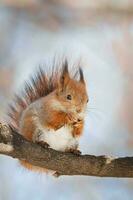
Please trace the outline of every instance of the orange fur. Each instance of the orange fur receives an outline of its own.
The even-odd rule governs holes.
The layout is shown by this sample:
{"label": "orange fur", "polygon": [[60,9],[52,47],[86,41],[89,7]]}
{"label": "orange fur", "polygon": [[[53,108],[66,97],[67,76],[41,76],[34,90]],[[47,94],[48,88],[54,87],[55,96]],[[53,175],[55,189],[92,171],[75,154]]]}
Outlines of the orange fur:
{"label": "orange fur", "polygon": [[[15,105],[11,105],[9,115],[11,119],[11,126],[14,126],[27,140],[33,141],[34,134],[38,131],[40,131],[40,127],[46,129],[51,129],[55,131],[66,125],[66,126],[71,127],[71,133],[73,137],[80,137],[83,131],[84,122],[84,118],[79,115],[84,111],[86,106],[88,97],[87,95],[85,82],[83,76],[83,72],[79,67],[78,71],[77,70],[71,78],[68,69],[68,64],[66,60],[60,70],[57,68],[53,68],[51,75],[41,69],[40,70],[35,78],[32,78],[32,83],[25,86],[25,91],[22,96],[15,96]],[[30,170],[39,171],[48,171],[47,169],[43,169],[39,167],[33,166],[25,161],[20,161],[23,166]],[[79,81],[76,75],[79,71]],[[77,145],[75,148],[77,149]]]}
{"label": "orange fur", "polygon": [[27,169],[31,171],[43,173],[48,173],[46,174],[50,173],[54,174],[54,171],[43,168],[36,166],[31,165],[31,164],[26,161],[22,161],[21,159],[20,164],[26,168]]}
{"label": "orange fur", "polygon": [[73,135],[76,137],[82,136],[81,135],[83,131],[84,123],[82,120],[81,122],[74,125],[73,128]]}
{"label": "orange fur", "polygon": [[36,127],[35,126],[34,122],[33,121],[33,117],[31,112],[30,112],[26,114],[28,115],[23,119],[23,122],[20,122],[24,124],[20,126],[22,127],[20,128],[22,133],[26,139],[27,139],[31,141],[32,141],[33,133]]}

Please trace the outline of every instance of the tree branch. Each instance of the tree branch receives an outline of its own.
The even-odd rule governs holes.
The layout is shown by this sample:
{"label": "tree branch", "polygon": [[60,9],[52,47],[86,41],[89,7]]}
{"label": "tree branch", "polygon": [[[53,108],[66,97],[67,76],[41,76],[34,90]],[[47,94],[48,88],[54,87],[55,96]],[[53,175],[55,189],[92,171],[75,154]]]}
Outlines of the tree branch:
{"label": "tree branch", "polygon": [[19,134],[7,126],[0,124],[0,154],[2,154],[10,156],[21,160],[25,160],[29,162],[30,164],[48,169],[53,170],[59,173],[59,175],[86,175],[90,176],[109,177],[126,177],[130,178],[133,177],[133,157],[114,158],[110,157],[103,156],[83,155],[79,156],[69,153],[65,153],[56,151],[52,149],[46,149],[34,143],[30,142],[25,139]]}

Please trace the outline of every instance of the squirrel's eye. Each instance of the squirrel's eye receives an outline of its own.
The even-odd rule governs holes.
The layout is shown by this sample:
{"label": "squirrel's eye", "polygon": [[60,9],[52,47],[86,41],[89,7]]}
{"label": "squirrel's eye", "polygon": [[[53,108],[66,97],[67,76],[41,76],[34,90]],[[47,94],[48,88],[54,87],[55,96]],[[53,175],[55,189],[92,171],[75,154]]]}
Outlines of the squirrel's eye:
{"label": "squirrel's eye", "polygon": [[68,96],[67,94],[67,99],[70,100],[72,100],[72,96],[69,94]]}
{"label": "squirrel's eye", "polygon": [[89,99],[87,99],[87,104],[89,101]]}

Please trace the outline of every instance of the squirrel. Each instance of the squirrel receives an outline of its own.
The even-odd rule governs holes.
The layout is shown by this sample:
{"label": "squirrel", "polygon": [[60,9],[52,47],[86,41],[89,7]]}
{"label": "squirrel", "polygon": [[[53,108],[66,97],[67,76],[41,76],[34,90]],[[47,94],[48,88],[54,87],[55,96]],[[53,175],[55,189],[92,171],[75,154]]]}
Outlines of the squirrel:
{"label": "squirrel", "polygon": [[[14,100],[10,107],[8,114],[10,118],[10,126],[14,128],[28,140],[39,144],[47,148],[52,148],[58,151],[75,153],[76,155],[81,153],[78,148],[79,144],[79,139],[83,132],[85,113],[87,105],[89,100],[87,92],[86,85],[84,78],[83,71],[81,67],[77,67],[75,73],[73,67],[71,70],[72,73],[69,72],[67,59],[62,63],[60,67],[54,66],[50,69],[46,69],[40,68],[35,75],[31,78],[29,82],[25,85],[23,93],[19,95],[15,95]],[[38,167],[36,167],[25,161],[20,161],[23,166],[29,169],[33,170]]]}

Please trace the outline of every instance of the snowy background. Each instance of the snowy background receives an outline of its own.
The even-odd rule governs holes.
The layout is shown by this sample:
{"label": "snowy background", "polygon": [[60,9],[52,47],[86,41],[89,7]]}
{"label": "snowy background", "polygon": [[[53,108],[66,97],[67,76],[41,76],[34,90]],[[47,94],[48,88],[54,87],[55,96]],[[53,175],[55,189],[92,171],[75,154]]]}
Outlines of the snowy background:
{"label": "snowy background", "polygon": [[[66,55],[71,64],[80,61],[84,70],[90,101],[86,118],[86,123],[84,133],[80,142],[80,148],[83,153],[99,155],[124,156],[132,155],[133,149],[133,108],[132,104],[133,100],[133,12],[133,2],[128,0],[110,1],[103,0],[87,1],[69,1],[52,0],[48,1],[22,0],[1,0],[0,7],[0,105],[0,120],[4,121],[8,103],[10,102],[15,91],[20,91],[23,86],[23,82],[31,75],[40,64],[46,67],[44,63],[50,63],[55,55],[58,60],[62,55]],[[103,178],[91,177],[63,177],[56,179],[48,175],[30,172],[19,165],[18,161],[4,156],[0,156],[0,200],[43,200],[47,199],[62,200],[111,200],[115,199],[128,200],[132,199],[133,193],[133,181],[128,179]]]}

